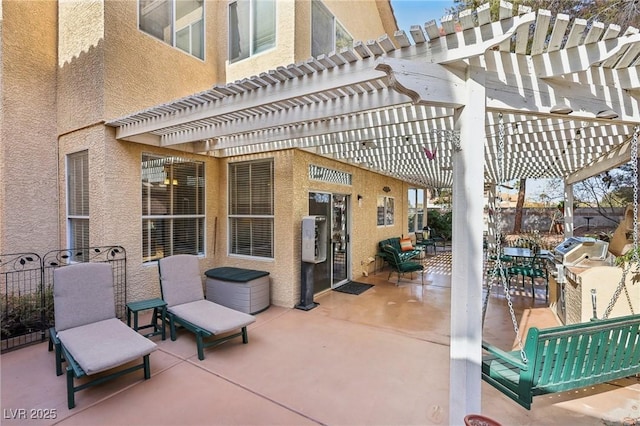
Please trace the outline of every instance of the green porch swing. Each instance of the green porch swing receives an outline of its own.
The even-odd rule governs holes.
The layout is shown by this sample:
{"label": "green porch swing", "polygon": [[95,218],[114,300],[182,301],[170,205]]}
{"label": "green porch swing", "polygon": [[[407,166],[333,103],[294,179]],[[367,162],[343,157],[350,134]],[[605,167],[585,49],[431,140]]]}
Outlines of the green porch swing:
{"label": "green porch swing", "polygon": [[[633,260],[625,265],[621,279],[605,312],[602,319],[595,319],[591,322],[544,329],[530,328],[523,345],[509,292],[506,273],[502,267],[500,257],[497,256],[496,274],[488,280],[488,287],[483,306],[483,324],[493,280],[500,276],[506,296],[519,348],[514,351],[504,351],[484,341],[482,345],[484,352],[482,364],[482,379],[530,411],[534,396],[571,390],[632,376],[640,373],[640,315],[634,313],[630,302],[631,315],[610,319],[608,317],[623,289],[627,292],[625,280],[632,264],[640,265],[637,229],[638,201],[637,164],[639,126],[636,126],[632,142],[631,161],[634,173],[634,207]],[[500,114],[498,158],[502,160],[504,145],[504,124]],[[500,252],[500,238],[497,238],[497,252]]]}

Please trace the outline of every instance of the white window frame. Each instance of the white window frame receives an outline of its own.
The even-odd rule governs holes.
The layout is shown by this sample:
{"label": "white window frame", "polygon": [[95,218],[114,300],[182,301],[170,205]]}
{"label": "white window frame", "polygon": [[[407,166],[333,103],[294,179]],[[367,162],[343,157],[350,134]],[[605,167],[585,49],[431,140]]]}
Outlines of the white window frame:
{"label": "white window frame", "polygon": [[[348,35],[351,41],[351,46],[344,46],[351,48],[353,44],[353,36],[348,32],[346,28],[335,16],[321,0],[312,0],[312,4],[311,31],[311,52],[313,57],[317,57],[321,54],[328,54],[332,51],[339,51],[337,44],[337,34],[339,29],[343,32]],[[317,34],[317,32],[313,27],[313,15],[315,7],[323,8],[324,13],[331,16],[332,20],[331,36],[332,38],[332,48],[327,52],[314,52],[314,45],[313,40],[314,34]]]}
{"label": "white window frame", "polygon": [[[150,8],[157,7],[168,1],[171,5],[170,41],[159,37],[141,28],[141,0],[138,0],[137,9],[137,24],[138,30],[145,34],[155,38],[177,49],[182,52],[187,53],[193,57],[205,61],[206,44],[205,5],[206,1],[202,0],[201,14],[194,13],[197,9],[187,14],[176,21],[176,0],[153,0],[145,7]],[[202,28],[202,37],[201,41],[202,49],[201,56],[193,53],[193,27],[197,22],[201,22]],[[185,28],[189,28],[189,46],[188,51],[177,45],[177,34]]]}
{"label": "white window frame", "polygon": [[[273,260],[275,256],[275,163],[273,158],[268,159],[238,162],[229,164],[227,169],[228,195],[228,243],[227,252],[229,256],[236,257],[244,257],[258,260]],[[270,162],[270,178],[269,182],[271,186],[270,204],[271,208],[270,214],[248,212],[249,214],[234,212],[234,200],[236,196],[233,186],[234,179],[232,177],[236,167],[245,166],[251,166],[255,164],[265,164]],[[270,256],[255,254],[260,252],[254,248],[252,241],[250,244],[249,253],[239,253],[237,247],[237,239],[234,230],[238,228],[234,223],[239,220],[251,221],[266,221],[271,223],[270,248]],[[244,195],[251,200],[251,193]],[[254,236],[252,230],[250,238],[253,241]],[[251,209],[253,209],[253,202],[250,200]]]}
{"label": "white window frame", "polygon": [[[273,0],[273,44],[261,48],[258,52],[255,43],[256,22],[254,9],[256,1],[261,1],[259,0],[234,0],[229,2],[227,9],[228,14],[227,25],[228,36],[227,40],[228,46],[228,60],[230,64],[236,63],[263,53],[276,47],[277,41],[277,1]],[[249,20],[248,25],[249,29],[248,40],[248,51],[246,55],[240,54],[236,57],[231,57],[234,52],[232,34],[235,27],[231,21],[232,16],[231,9],[233,5],[237,5],[241,2],[247,2],[249,6]]]}
{"label": "white window frame", "polygon": [[[87,150],[66,155],[66,179],[67,195],[66,199],[67,213],[67,247],[73,249],[86,248],[90,246],[90,239],[89,227],[90,223],[89,208],[90,204],[89,193],[89,154]],[[77,224],[82,227],[82,236],[76,235]],[[80,202],[79,210],[73,207],[74,200]],[[81,199],[79,200],[75,199],[78,194]],[[76,173],[78,167],[82,169]],[[80,240],[81,244],[75,244]]]}
{"label": "white window frame", "polygon": [[[384,196],[378,196],[377,203],[377,226],[380,227],[395,226],[395,201],[394,197]],[[382,206],[380,205],[382,201]],[[382,212],[380,209],[382,208]]]}
{"label": "white window frame", "polygon": [[[204,162],[190,159],[143,152],[141,162],[141,186],[155,186],[164,188],[169,193],[163,206],[167,207],[167,212],[162,214],[152,211],[152,204],[153,198],[150,192],[141,191],[142,210],[141,215],[141,231],[142,235],[141,248],[143,264],[149,264],[158,260],[159,256],[151,251],[154,242],[152,234],[157,224],[163,227],[164,233],[162,243],[163,257],[178,253],[205,256],[207,236],[206,227],[206,172]],[[202,235],[201,243],[196,235],[194,250],[189,251],[179,250],[176,241],[179,235],[175,227],[177,221],[193,220],[197,235]],[[194,199],[189,201],[195,206],[200,205],[201,213],[182,213],[171,210],[179,203],[175,203],[185,194],[180,194],[176,188],[179,184],[195,188],[193,193]],[[180,173],[175,173],[178,164],[186,164],[196,165],[198,172],[195,176],[184,175]],[[146,240],[147,253],[145,253],[145,234]],[[202,188],[201,192],[197,188]]]}

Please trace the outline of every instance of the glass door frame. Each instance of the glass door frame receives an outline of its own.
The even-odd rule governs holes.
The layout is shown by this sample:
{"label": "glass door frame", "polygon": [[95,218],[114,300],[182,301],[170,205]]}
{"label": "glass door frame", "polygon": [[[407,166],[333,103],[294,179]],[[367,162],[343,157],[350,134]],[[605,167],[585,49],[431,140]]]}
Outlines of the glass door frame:
{"label": "glass door frame", "polygon": [[[343,193],[317,190],[308,190],[309,199],[314,194],[329,196],[328,211],[326,212],[327,220],[327,252],[326,269],[320,266],[316,267],[316,274],[320,273],[321,275],[315,277],[316,285],[315,293],[323,291],[322,289],[333,289],[347,282],[351,279],[352,273],[350,266],[351,250],[350,238],[351,228],[351,195],[347,193]],[[334,235],[334,227],[336,222],[335,211],[336,204],[334,200],[335,195],[343,197],[345,205],[340,217],[345,221],[342,228],[345,235]],[[336,264],[336,250],[343,250],[342,256],[342,264]],[[336,280],[336,272],[337,268],[342,268],[343,274],[337,282]],[[320,214],[320,211],[314,211],[308,206],[310,215]]]}
{"label": "glass door frame", "polygon": [[[351,254],[351,245],[350,241],[351,233],[351,198],[349,194],[341,193],[331,193],[331,221],[329,227],[332,236],[331,241],[331,273],[330,280],[332,289],[344,284],[350,280],[351,276],[350,260]],[[344,235],[337,229],[333,229],[336,225],[336,208],[335,197],[337,196],[343,197],[344,206],[341,220],[344,220],[343,227]],[[342,265],[338,264],[336,260],[337,251],[343,246]],[[336,282],[336,268],[344,268],[344,276]]]}

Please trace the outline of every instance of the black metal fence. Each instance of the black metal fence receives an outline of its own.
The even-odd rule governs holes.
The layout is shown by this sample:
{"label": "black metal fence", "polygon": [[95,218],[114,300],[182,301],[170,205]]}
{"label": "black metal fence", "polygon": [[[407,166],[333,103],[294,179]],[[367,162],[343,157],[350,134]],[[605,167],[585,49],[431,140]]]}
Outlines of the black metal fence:
{"label": "black metal fence", "polygon": [[103,246],[86,248],[57,250],[51,251],[42,256],[35,253],[0,254],[0,317],[1,339],[0,350],[3,352],[46,340],[49,328],[54,325],[53,292],[53,269],[76,263],[89,262],[108,262],[112,267],[114,282],[116,314],[121,320],[125,318],[126,291],[126,250],[120,246]]}

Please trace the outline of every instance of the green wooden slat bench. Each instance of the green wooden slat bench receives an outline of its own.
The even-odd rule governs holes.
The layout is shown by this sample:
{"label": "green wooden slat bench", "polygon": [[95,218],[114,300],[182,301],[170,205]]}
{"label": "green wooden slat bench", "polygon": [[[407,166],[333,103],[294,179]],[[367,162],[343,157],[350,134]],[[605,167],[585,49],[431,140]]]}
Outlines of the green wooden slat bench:
{"label": "green wooden slat bench", "polygon": [[627,377],[640,373],[640,314],[622,317],[544,329],[532,327],[529,331],[523,349],[528,360],[525,364],[521,358],[519,350],[506,352],[483,341],[482,347],[486,352],[482,364],[482,379],[527,409],[531,408],[533,396],[576,389]]}

